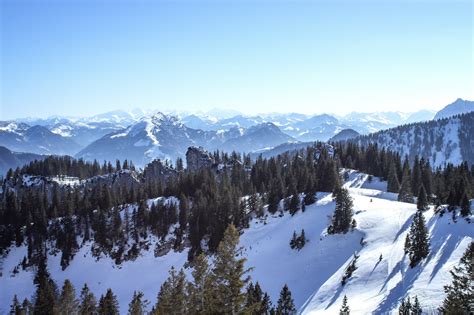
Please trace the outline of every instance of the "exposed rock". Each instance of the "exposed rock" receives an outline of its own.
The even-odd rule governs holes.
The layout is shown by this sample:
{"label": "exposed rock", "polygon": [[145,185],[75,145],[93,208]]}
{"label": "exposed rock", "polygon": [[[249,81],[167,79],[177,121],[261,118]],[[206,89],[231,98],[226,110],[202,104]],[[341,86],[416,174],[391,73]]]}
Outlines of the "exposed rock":
{"label": "exposed rock", "polygon": [[204,168],[211,168],[215,162],[212,156],[205,150],[201,147],[189,147],[186,153],[187,169],[191,171],[197,171]]}
{"label": "exposed rock", "polygon": [[153,160],[151,163],[147,164],[144,170],[143,176],[145,180],[152,180],[161,179],[166,180],[171,177],[176,176],[177,176],[178,172],[178,171],[174,169],[167,165],[163,164],[158,158],[157,160]]}

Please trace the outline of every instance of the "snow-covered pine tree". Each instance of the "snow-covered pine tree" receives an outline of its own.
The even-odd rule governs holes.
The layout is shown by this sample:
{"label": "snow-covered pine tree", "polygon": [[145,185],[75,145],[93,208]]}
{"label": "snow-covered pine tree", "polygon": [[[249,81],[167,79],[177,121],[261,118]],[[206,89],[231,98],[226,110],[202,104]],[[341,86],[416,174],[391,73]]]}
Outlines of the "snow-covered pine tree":
{"label": "snow-covered pine tree", "polygon": [[296,314],[296,310],[293,299],[291,293],[291,292],[286,284],[285,284],[280,293],[280,296],[277,304],[276,313],[280,315],[294,315]]}
{"label": "snow-covered pine tree", "polygon": [[474,311],[474,242],[471,242],[464,253],[460,260],[459,265],[454,267],[450,272],[453,278],[452,283],[444,288],[446,296],[440,309],[441,312],[445,314],[472,314]]}
{"label": "snow-covered pine tree", "polygon": [[348,304],[348,300],[346,295],[344,295],[343,302],[340,309],[339,314],[342,315],[349,315],[350,313],[350,309]]}

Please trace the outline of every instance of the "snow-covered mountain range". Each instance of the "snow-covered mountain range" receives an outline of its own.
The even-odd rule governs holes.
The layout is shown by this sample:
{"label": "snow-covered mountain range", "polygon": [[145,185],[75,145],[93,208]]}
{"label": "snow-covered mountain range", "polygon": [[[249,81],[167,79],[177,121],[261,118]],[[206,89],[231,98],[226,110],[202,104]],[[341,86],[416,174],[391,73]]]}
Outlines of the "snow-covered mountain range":
{"label": "snow-covered mountain range", "polygon": [[[267,152],[278,145],[334,140],[346,140],[358,134],[365,135],[410,123],[430,120],[434,117],[443,117],[472,110],[472,102],[459,99],[436,114],[432,111],[424,110],[413,113],[389,112],[359,113],[355,112],[342,116],[324,114],[312,116],[297,113],[277,114],[264,114],[252,116],[246,116],[234,111],[223,111],[215,110],[204,113],[190,113],[178,112],[172,115],[136,109],[130,112],[118,110],[90,117],[77,118],[73,117],[53,117],[46,119],[21,119],[14,121],[0,122],[0,144],[13,151],[41,154],[67,154],[88,159],[111,160],[128,158],[133,160],[137,165],[143,165],[154,158],[170,158],[182,157],[187,147],[191,145],[198,145],[210,150],[218,149],[227,151],[254,152]],[[405,145],[416,145],[418,140],[409,137],[404,141]],[[443,147],[439,144],[426,154],[433,155]],[[402,154],[414,155],[416,150],[409,152],[399,145]],[[460,154],[457,160],[450,152],[451,162],[464,159]],[[439,156],[435,164],[443,163],[446,156]],[[456,144],[455,130],[451,132],[451,142]],[[394,138],[398,132],[404,128],[389,132]],[[373,135],[362,139],[375,139]],[[354,131],[347,135],[349,129]]]}

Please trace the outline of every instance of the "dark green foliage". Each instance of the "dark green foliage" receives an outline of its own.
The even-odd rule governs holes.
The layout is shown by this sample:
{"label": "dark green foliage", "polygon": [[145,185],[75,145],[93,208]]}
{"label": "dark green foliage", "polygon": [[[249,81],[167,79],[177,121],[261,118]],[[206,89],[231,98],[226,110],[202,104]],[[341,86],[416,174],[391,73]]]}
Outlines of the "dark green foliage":
{"label": "dark green foliage", "polygon": [[353,203],[352,199],[349,194],[348,190],[344,188],[336,189],[335,195],[336,205],[332,220],[332,223],[328,229],[328,234],[347,233],[351,227],[352,222],[353,218]]}
{"label": "dark green foliage", "polygon": [[429,237],[428,232],[425,221],[422,211],[417,211],[415,215],[408,234],[405,244],[405,252],[409,254],[410,262],[410,267],[415,267],[420,261],[428,256],[429,252]]}
{"label": "dark green foliage", "polygon": [[427,210],[428,206],[428,202],[426,192],[424,186],[422,185],[419,190],[417,201],[417,209],[422,211]]}
{"label": "dark green foliage", "polygon": [[460,260],[459,264],[450,271],[453,279],[450,285],[445,286],[445,290],[446,296],[440,309],[441,312],[445,314],[472,314],[474,311],[474,242],[471,242]]}
{"label": "dark green foliage", "polygon": [[115,315],[119,314],[119,305],[115,295],[113,293],[112,289],[108,288],[106,293],[105,296],[101,296],[101,297],[99,301],[98,311],[98,315]]}
{"label": "dark green foliage", "polygon": [[55,314],[58,312],[57,302],[56,304],[58,294],[56,285],[51,278],[47,268],[46,262],[46,258],[42,256],[38,265],[38,269],[36,275],[34,279],[34,283],[36,287],[34,310],[34,314],[42,315]]}
{"label": "dark green foliage", "polygon": [[348,304],[348,300],[346,295],[345,294],[343,300],[339,313],[341,315],[349,315],[350,313],[350,309]]}
{"label": "dark green foliage", "polygon": [[295,249],[299,250],[303,248],[305,245],[307,241],[304,230],[303,228],[299,236],[297,236],[295,230],[294,232],[291,240],[290,241],[290,245],[291,249]]}
{"label": "dark green foliage", "polygon": [[286,283],[280,292],[280,297],[279,297],[276,309],[276,314],[281,315],[294,315],[296,314],[296,310],[293,299],[291,293]]}
{"label": "dark green foliage", "polygon": [[94,295],[89,289],[86,283],[84,286],[81,291],[80,298],[79,314],[82,315],[92,314],[96,314],[97,310],[97,303],[96,299]]}

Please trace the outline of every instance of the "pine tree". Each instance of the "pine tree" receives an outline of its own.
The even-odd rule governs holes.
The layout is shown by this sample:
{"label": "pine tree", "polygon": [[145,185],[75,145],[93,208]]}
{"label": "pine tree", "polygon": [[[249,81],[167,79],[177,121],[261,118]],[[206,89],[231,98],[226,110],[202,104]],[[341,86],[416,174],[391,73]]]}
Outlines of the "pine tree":
{"label": "pine tree", "polygon": [[293,194],[290,200],[289,209],[290,214],[293,215],[299,210],[300,206],[300,199],[298,194],[296,193],[294,194]]}
{"label": "pine tree", "polygon": [[37,287],[35,298],[34,313],[40,315],[57,314],[57,307],[56,303],[57,297],[57,288],[55,283],[51,278],[49,273],[47,269],[46,261],[46,257],[42,256],[39,263],[37,272],[35,277],[34,282]]}
{"label": "pine tree", "polygon": [[427,209],[428,205],[427,197],[425,189],[423,185],[420,188],[417,200],[417,209],[423,211]]}
{"label": "pine tree", "polygon": [[202,253],[197,257],[196,257],[193,263],[193,269],[192,274],[194,282],[188,283],[187,293],[188,297],[188,309],[190,313],[194,314],[198,314],[205,313],[207,302],[209,299],[208,297],[211,291],[210,274],[209,265],[206,256]]}
{"label": "pine tree", "polygon": [[427,257],[429,253],[429,241],[428,232],[423,214],[421,211],[417,211],[415,215],[412,223],[410,227],[409,236],[409,249],[410,265],[412,268],[418,264],[418,262]]}
{"label": "pine tree", "polygon": [[96,299],[94,295],[89,289],[86,283],[84,286],[81,291],[80,299],[79,314],[81,315],[96,314],[97,312],[97,303]]}
{"label": "pine tree", "polygon": [[296,248],[297,244],[297,235],[295,230],[293,233],[292,239],[290,241],[290,248],[292,249]]}
{"label": "pine tree", "polygon": [[139,292],[135,291],[133,295],[132,300],[129,304],[128,315],[142,315],[146,314],[146,308],[148,304],[148,301],[143,299],[145,297],[144,296],[143,292],[137,291]]}
{"label": "pine tree", "polygon": [[328,229],[328,233],[332,234],[335,233],[347,233],[350,229],[353,217],[353,203],[352,199],[349,194],[348,190],[345,188],[337,189],[335,198],[336,200],[336,205],[331,225]]}
{"label": "pine tree", "polygon": [[187,284],[184,272],[182,269],[178,274],[173,266],[169,272],[169,276],[167,280],[163,283],[160,289],[157,302],[154,308],[153,314],[182,314],[187,313],[186,304],[187,297],[186,294],[186,290]]}
{"label": "pine tree", "polygon": [[471,209],[470,202],[467,196],[466,192],[464,192],[462,197],[461,200],[461,205],[460,203],[461,209],[460,214],[464,217],[466,217],[470,215],[471,213]]}
{"label": "pine tree", "polygon": [[422,313],[422,309],[417,296],[415,296],[414,302],[412,306],[411,313],[411,315],[421,315]]}
{"label": "pine tree", "polygon": [[286,284],[285,284],[280,293],[280,296],[278,301],[276,310],[276,314],[281,315],[294,315],[296,314],[296,310],[293,299],[291,293],[291,292]]}
{"label": "pine tree", "polygon": [[105,296],[101,296],[100,301],[99,299],[98,315],[118,315],[119,313],[119,305],[115,295],[113,293],[112,289],[108,288]]}
{"label": "pine tree", "polygon": [[226,230],[223,238],[218,247],[215,262],[215,266],[212,272],[213,280],[213,285],[215,292],[215,300],[212,304],[216,311],[228,314],[234,314],[240,312],[244,307],[245,299],[245,295],[242,291],[242,289],[250,279],[246,274],[250,271],[244,268],[245,258],[236,259],[240,252],[239,243],[239,233],[234,225],[230,224]]}
{"label": "pine tree", "polygon": [[399,315],[410,315],[412,309],[411,300],[410,302],[410,298],[408,295],[407,299],[403,299],[398,311],[399,311]]}
{"label": "pine tree", "polygon": [[19,302],[17,295],[15,294],[11,305],[10,308],[10,315],[20,315],[22,311],[22,307]]}
{"label": "pine tree", "polygon": [[398,197],[398,201],[403,202],[413,203],[413,196],[411,183],[411,179],[408,161],[406,159],[405,161],[403,171],[401,187],[400,188]]}
{"label": "pine tree", "polygon": [[391,163],[389,173],[387,180],[387,191],[390,192],[394,193],[398,193],[400,189],[400,185],[396,170],[395,165],[394,163]]}
{"label": "pine tree", "polygon": [[453,279],[452,283],[444,288],[446,296],[440,309],[441,312],[445,314],[472,314],[474,311],[474,242],[471,242],[461,258],[458,266],[455,266],[452,271],[450,271]]}
{"label": "pine tree", "polygon": [[343,302],[340,309],[339,314],[342,315],[349,315],[350,313],[350,309],[348,305],[348,300],[346,294],[343,299]]}
{"label": "pine tree", "polygon": [[79,308],[79,301],[76,299],[75,290],[71,282],[67,279],[66,279],[63,285],[61,293],[59,297],[59,307],[61,311],[61,314],[69,315],[73,315],[78,314]]}

